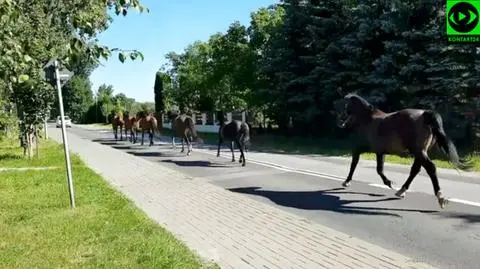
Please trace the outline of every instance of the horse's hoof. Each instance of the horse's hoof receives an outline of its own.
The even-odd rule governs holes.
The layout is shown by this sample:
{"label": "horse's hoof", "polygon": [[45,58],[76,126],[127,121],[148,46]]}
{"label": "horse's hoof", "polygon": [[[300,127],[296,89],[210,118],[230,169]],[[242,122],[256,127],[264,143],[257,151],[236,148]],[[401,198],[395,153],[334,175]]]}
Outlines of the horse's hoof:
{"label": "horse's hoof", "polygon": [[384,183],[385,185],[392,189],[394,189],[394,187],[395,183],[392,181],[388,181]]}
{"label": "horse's hoof", "polygon": [[352,184],[350,182],[344,181],[342,184],[342,186],[346,188],[350,186]]}
{"label": "horse's hoof", "polygon": [[235,159],[232,159],[232,162],[235,162]]}
{"label": "horse's hoof", "polygon": [[187,156],[190,156],[191,154],[191,152],[187,152]]}
{"label": "horse's hoof", "polygon": [[439,198],[438,197],[438,202],[441,208],[444,209],[447,205],[449,202],[449,200],[447,198],[443,197]]}
{"label": "horse's hoof", "polygon": [[444,209],[449,202],[449,200],[445,197],[443,195],[441,191],[439,191],[436,196],[437,196],[438,202],[441,208]]}
{"label": "horse's hoof", "polygon": [[242,166],[243,168],[246,164],[244,161],[242,164]]}
{"label": "horse's hoof", "polygon": [[239,163],[242,163],[243,160],[241,159],[239,159]]}
{"label": "horse's hoof", "polygon": [[218,153],[216,157],[220,157],[220,153],[219,155]]}
{"label": "horse's hoof", "polygon": [[396,196],[400,198],[404,198],[405,196],[406,191],[403,187],[395,193],[395,197]]}

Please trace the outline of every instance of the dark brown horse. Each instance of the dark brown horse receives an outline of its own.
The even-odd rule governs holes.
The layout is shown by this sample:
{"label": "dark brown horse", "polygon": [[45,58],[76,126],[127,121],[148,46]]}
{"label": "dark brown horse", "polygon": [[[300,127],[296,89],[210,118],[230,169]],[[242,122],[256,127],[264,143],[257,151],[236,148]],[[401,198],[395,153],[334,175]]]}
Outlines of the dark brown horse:
{"label": "dark brown horse", "polygon": [[135,144],[137,140],[137,132],[139,129],[139,124],[138,120],[136,116],[127,115],[124,119],[125,122],[124,127],[125,132],[125,136],[128,137],[128,131],[130,134],[129,141]]}
{"label": "dark brown horse", "polygon": [[383,174],[385,154],[401,155],[408,153],[413,155],[414,161],[407,179],[401,188],[395,195],[399,197],[404,197],[412,182],[423,166],[431,179],[435,195],[441,208],[444,208],[448,201],[443,195],[441,190],[436,172],[436,167],[427,154],[436,142],[441,150],[447,154],[451,162],[461,169],[467,168],[459,159],[456,148],[444,131],[442,120],[439,114],[432,110],[414,109],[404,109],[390,113],[386,113],[376,108],[359,95],[353,94],[348,94],[341,101],[336,103],[336,108],[343,111],[337,114],[339,128],[346,128],[361,134],[365,139],[364,143],[360,143],[352,150],[352,159],[349,173],[342,185],[348,188],[361,154],[367,152],[372,152],[376,154],[377,162],[377,172],[385,185],[393,189],[391,181]]}
{"label": "dark brown horse", "polygon": [[240,155],[239,162],[245,167],[246,163],[244,152],[246,151],[246,145],[250,140],[250,129],[248,123],[237,120],[233,120],[227,124],[225,124],[225,119],[224,114],[221,110],[217,113],[217,117],[220,124],[219,129],[219,138],[217,152],[217,157],[221,156],[220,155],[220,148],[225,140],[230,141],[230,148],[232,155],[232,162],[235,162],[234,147],[234,143],[239,149],[241,154]]}
{"label": "dark brown horse", "polygon": [[153,146],[153,140],[155,133],[161,134],[160,133],[160,131],[158,127],[158,122],[156,118],[153,115],[142,112],[143,113],[139,113],[139,126],[141,130],[141,145],[144,145],[144,133],[148,131],[150,141],[149,146]]}
{"label": "dark brown horse", "polygon": [[119,139],[118,138],[118,130],[120,127],[120,140],[123,140],[123,128],[125,121],[124,123],[123,116],[120,114],[116,114],[112,120],[112,127],[114,134],[115,140]]}
{"label": "dark brown horse", "polygon": [[172,147],[176,149],[175,141],[175,137],[181,138],[182,148],[181,152],[184,152],[184,141],[186,142],[188,147],[187,156],[189,156],[193,149],[191,142],[195,141],[196,142],[203,143],[203,141],[197,134],[195,123],[191,117],[185,114],[181,114],[179,115],[170,111],[169,110],[168,115],[169,119],[171,119],[172,133]]}

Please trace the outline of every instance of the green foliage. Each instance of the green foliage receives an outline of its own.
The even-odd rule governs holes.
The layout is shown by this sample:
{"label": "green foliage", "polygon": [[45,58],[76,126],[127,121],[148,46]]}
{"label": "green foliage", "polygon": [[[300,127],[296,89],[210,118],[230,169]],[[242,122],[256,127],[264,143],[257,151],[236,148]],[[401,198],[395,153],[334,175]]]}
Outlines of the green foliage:
{"label": "green foliage", "polygon": [[[88,77],[80,76],[73,76],[71,80],[62,88],[64,111],[65,115],[68,115],[73,121],[77,123],[81,123],[85,121],[85,117],[87,112],[89,108],[93,103],[93,94],[91,88],[91,83]],[[58,101],[58,95],[55,95],[55,101],[50,114],[51,118],[60,115]]]}
{"label": "green foliage", "polygon": [[163,114],[165,110],[164,89],[164,84],[163,80],[165,76],[166,75],[161,72],[157,72],[155,76],[154,89],[155,112],[158,116],[159,115]]}
{"label": "green foliage", "polygon": [[[166,56],[168,63],[163,70],[172,79],[172,86],[165,91],[170,103],[203,111],[247,109],[254,113],[261,112],[286,132],[290,118],[301,135],[337,135],[337,130],[332,113],[334,101],[349,92],[357,92],[368,98],[374,105],[387,112],[407,107],[432,108],[443,114],[449,133],[458,126],[467,125],[456,122],[448,113],[478,110],[479,54],[475,45],[451,45],[446,42],[445,32],[444,1],[426,1],[322,0],[310,1],[284,0],[279,3],[253,12],[248,28],[234,21],[225,33],[215,33],[206,41],[197,41],[188,46],[182,53],[169,52]],[[459,137],[466,136],[464,131]]]}
{"label": "green foliage", "polygon": [[[97,34],[107,29],[112,19],[107,9],[115,9],[116,14],[126,15],[128,9],[134,8],[141,12],[148,10],[141,6],[138,0],[127,1],[123,0],[115,0],[101,1],[93,0],[53,1],[41,0],[33,1],[21,0],[15,1],[0,1],[0,64],[0,77],[3,81],[3,97],[14,102],[21,125],[22,136],[43,120],[49,112],[53,103],[55,95],[51,86],[45,84],[42,69],[43,65],[54,57],[58,57],[62,63],[81,77],[87,78],[102,57],[107,59],[113,52],[117,52],[123,56],[134,60],[138,58],[143,60],[143,55],[136,50],[126,51],[115,48],[111,49],[100,44],[96,38]],[[73,93],[66,87],[67,100],[70,104],[71,113],[75,112],[78,119],[88,105],[88,92],[85,80],[78,79],[71,83],[70,89],[81,89],[81,93]]]}

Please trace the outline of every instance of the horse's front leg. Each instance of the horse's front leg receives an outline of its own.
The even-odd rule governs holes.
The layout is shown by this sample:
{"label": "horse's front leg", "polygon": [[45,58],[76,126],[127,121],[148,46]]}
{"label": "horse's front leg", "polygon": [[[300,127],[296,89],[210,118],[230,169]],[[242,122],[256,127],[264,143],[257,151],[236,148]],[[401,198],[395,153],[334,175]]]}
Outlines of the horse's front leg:
{"label": "horse's front leg", "polygon": [[383,153],[376,153],[377,166],[376,169],[377,173],[381,178],[384,184],[385,185],[393,189],[393,186],[391,186],[395,183],[393,182],[386,177],[383,172],[384,168],[384,162],[385,154]]}
{"label": "horse's front leg", "polygon": [[175,149],[176,149],[175,138],[176,137],[172,136],[172,148]]}
{"label": "horse's front leg", "polygon": [[361,153],[362,152],[358,150],[354,150],[352,153],[352,159],[350,167],[350,170],[346,180],[342,183],[343,188],[344,187],[346,187],[350,186],[350,181],[352,180],[354,172],[359,161]]}
{"label": "horse's front leg", "polygon": [[137,131],[133,129],[131,129],[131,135],[133,142],[133,144],[136,144],[137,140]]}
{"label": "horse's front leg", "polygon": [[181,151],[183,154],[184,150],[184,137],[182,137],[181,140],[182,149]]}
{"label": "horse's front leg", "polygon": [[142,128],[141,139],[141,144],[143,147],[144,143],[144,131]]}
{"label": "horse's front leg", "polygon": [[220,149],[223,142],[223,139],[220,137],[219,139],[217,151],[217,157],[221,156],[220,155]]}
{"label": "horse's front leg", "polygon": [[123,126],[120,126],[120,140],[123,141]]}

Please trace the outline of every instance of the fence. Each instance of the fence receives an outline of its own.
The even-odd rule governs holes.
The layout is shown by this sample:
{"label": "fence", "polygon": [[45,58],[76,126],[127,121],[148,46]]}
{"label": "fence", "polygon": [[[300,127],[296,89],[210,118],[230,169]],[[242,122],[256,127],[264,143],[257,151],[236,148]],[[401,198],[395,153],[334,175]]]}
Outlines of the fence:
{"label": "fence", "polygon": [[[215,117],[215,113],[203,113],[199,114],[193,113],[192,118],[196,123],[197,131],[201,132],[212,133],[217,133],[219,128],[218,123]],[[232,120],[237,120],[246,121],[246,112],[231,112],[226,114],[227,118],[227,122]],[[169,119],[164,116],[164,122],[163,127],[171,130],[171,123]]]}

